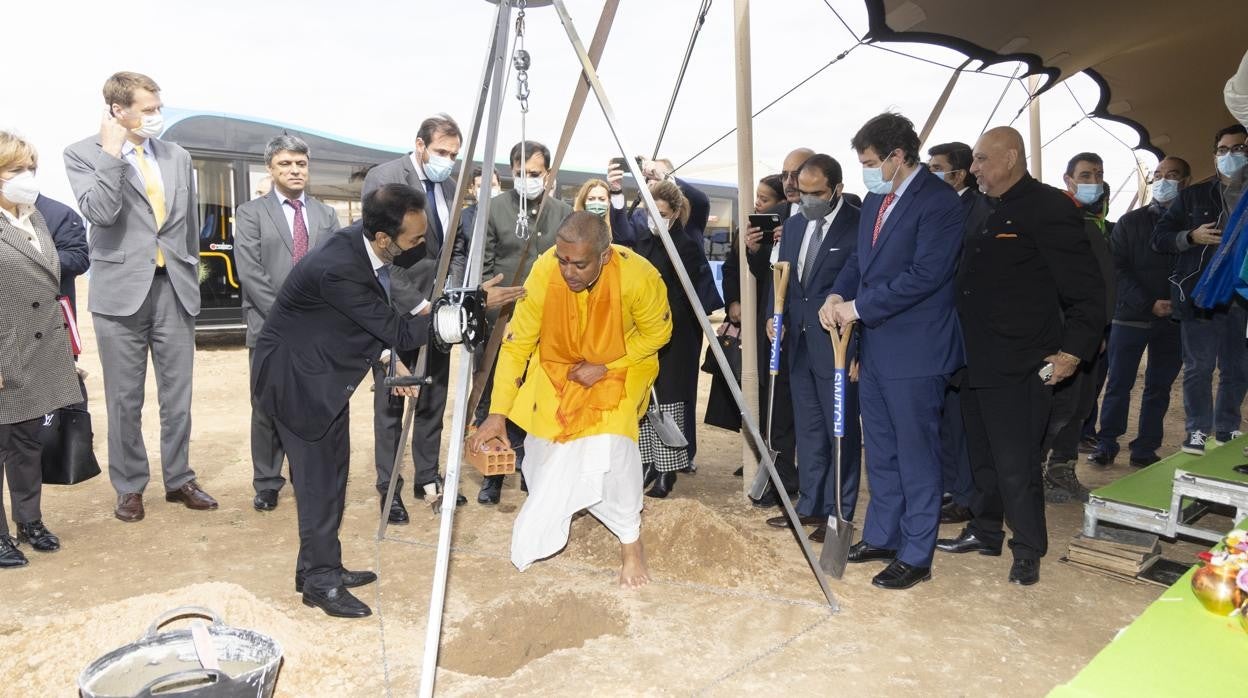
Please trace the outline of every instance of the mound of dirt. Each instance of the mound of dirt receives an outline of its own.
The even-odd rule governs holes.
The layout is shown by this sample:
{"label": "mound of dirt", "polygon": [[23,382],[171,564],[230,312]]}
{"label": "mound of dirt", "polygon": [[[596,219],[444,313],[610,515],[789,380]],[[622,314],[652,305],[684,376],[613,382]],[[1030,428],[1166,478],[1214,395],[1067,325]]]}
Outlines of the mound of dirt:
{"label": "mound of dirt", "polygon": [[[356,695],[362,690],[380,691],[381,686],[361,687],[358,669],[375,664],[380,651],[375,623],[331,619],[318,612],[292,614],[262,600],[236,584],[205,582],[158,594],[144,595],[59,616],[44,616],[17,620],[0,628],[0,677],[7,677],[2,694],[18,696],[60,696],[76,694],[78,675],[96,658],[139,639],[150,623],[164,612],[183,605],[203,606],[216,611],[227,625],[254,630],[272,637],[283,647],[284,662],[277,685],[277,694],[287,696],[331,695]],[[336,637],[355,636],[330,648],[318,640],[331,631]],[[165,630],[186,628],[187,620],[179,620],[165,626]]]}
{"label": "mound of dirt", "polygon": [[[713,509],[693,499],[647,500],[642,522],[642,538],[651,574],[662,579],[719,586],[736,587],[744,583],[765,581],[774,572],[777,559],[766,539],[735,525]],[[602,567],[615,568],[620,564],[618,539],[591,516],[586,515],[573,522],[569,543],[565,553],[570,559]]]}
{"label": "mound of dirt", "polygon": [[627,616],[615,600],[603,595],[561,592],[547,596],[513,599],[477,610],[460,622],[449,639],[444,642],[440,655],[440,666],[459,673],[498,678],[509,676],[530,662],[559,650],[580,648],[589,640],[604,636],[623,636],[627,630]]}

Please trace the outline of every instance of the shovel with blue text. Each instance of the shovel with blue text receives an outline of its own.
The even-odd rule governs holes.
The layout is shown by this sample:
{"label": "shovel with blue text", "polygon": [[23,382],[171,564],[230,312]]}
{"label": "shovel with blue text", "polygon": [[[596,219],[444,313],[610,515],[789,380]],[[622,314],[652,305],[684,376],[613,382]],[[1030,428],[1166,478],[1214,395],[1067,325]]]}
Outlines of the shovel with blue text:
{"label": "shovel with blue text", "polygon": [[[773,275],[773,307],[772,323],[774,330],[774,336],[771,342],[769,368],[770,377],[767,410],[766,442],[773,464],[779,452],[773,448],[772,425],[774,410],[775,382],[780,371],[780,360],[786,292],[790,269],[790,262],[778,261],[772,265]],[[768,469],[760,463],[748,495],[757,501],[764,495],[770,482]]]}
{"label": "shovel with blue text", "polygon": [[844,519],[842,503],[842,472],[843,458],[842,443],[845,430],[845,404],[848,376],[848,365],[847,354],[854,327],[853,322],[831,333],[834,356],[833,434],[835,441],[836,453],[833,465],[835,493],[835,516],[829,517],[823,545],[820,556],[820,567],[830,576],[840,579],[845,570],[853,537],[854,524]]}

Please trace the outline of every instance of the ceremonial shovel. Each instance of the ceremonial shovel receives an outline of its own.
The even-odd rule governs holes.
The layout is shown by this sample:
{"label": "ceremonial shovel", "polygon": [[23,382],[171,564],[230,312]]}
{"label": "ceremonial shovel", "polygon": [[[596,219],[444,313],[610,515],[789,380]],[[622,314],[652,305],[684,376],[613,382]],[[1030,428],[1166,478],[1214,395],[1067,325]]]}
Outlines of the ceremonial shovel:
{"label": "ceremonial shovel", "polygon": [[836,448],[836,459],[834,463],[835,515],[828,518],[826,534],[820,556],[820,567],[829,575],[837,579],[841,579],[846,567],[853,536],[854,524],[844,519],[842,504],[842,471],[843,457],[842,444],[845,428],[845,395],[847,387],[847,352],[853,328],[852,324],[834,332],[831,337],[834,354],[834,407],[833,432]]}
{"label": "ceremonial shovel", "polygon": [[[775,382],[780,370],[780,357],[784,310],[790,267],[790,262],[778,261],[772,265],[773,275],[773,316],[774,338],[771,343],[769,373],[770,373],[766,438],[766,445],[773,463],[779,453],[772,446],[772,425],[774,409]],[[763,496],[770,481],[768,470],[761,461],[748,494],[753,499],[758,500]]]}

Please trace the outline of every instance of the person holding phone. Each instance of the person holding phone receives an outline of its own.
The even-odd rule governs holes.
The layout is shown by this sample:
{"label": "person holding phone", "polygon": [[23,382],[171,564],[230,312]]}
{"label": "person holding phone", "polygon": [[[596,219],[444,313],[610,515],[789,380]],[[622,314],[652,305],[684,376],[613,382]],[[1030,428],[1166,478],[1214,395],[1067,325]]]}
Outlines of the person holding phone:
{"label": "person holding phone", "polygon": [[[1215,447],[1241,434],[1241,405],[1248,390],[1248,351],[1245,347],[1244,329],[1248,322],[1244,301],[1235,295],[1228,305],[1208,310],[1197,307],[1192,298],[1196,284],[1211,261],[1222,238],[1222,229],[1242,196],[1248,176],[1248,131],[1240,123],[1222,129],[1214,135],[1213,157],[1218,177],[1185,188],[1159,221],[1151,239],[1155,252],[1178,255],[1170,278],[1172,317],[1179,321],[1183,358],[1183,389],[1186,433],[1182,451],[1196,455],[1203,454],[1211,436]],[[1219,367],[1219,385],[1216,400],[1212,388],[1213,367]]]}

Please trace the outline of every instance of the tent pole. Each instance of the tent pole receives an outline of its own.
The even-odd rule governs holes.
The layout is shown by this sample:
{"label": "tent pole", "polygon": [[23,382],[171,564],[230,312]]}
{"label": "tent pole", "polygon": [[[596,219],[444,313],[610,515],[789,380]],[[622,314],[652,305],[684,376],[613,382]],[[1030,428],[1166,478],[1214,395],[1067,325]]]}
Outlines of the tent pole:
{"label": "tent pole", "polygon": [[1039,96],[1036,95],[1039,88],[1039,76],[1031,74],[1028,78],[1028,90],[1031,96],[1028,106],[1029,116],[1030,144],[1031,159],[1030,168],[1032,177],[1042,182],[1042,147]]}
{"label": "tent pole", "polygon": [[[752,118],[752,91],[749,0],[734,0],[734,52],[736,104],[738,183],[737,219],[738,241],[736,253],[739,261],[741,325],[741,387],[746,409],[758,420],[758,317],[756,281],[750,272],[744,237],[746,214],[753,210],[754,190]],[[748,491],[755,478],[759,457],[747,436],[742,440],[743,494]]]}
{"label": "tent pole", "polygon": [[973,60],[968,58],[954,71],[928,117],[919,135],[920,145],[921,150],[942,113],[963,70]]}

